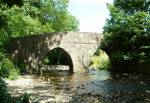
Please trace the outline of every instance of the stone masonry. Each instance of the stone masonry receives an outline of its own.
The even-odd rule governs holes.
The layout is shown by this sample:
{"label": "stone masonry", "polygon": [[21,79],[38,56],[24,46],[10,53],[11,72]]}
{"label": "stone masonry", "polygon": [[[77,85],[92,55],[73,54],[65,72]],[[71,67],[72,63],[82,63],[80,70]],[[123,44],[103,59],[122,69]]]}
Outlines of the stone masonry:
{"label": "stone masonry", "polygon": [[23,60],[26,65],[26,67],[27,71],[33,73],[33,69],[39,70],[40,69],[42,64],[42,60],[44,59],[46,54],[50,51],[55,48],[62,48],[65,52],[69,54],[72,60],[73,66],[73,71],[76,72],[84,72],[86,71],[89,64],[90,57],[95,53],[98,48],[100,44],[101,35],[97,33],[81,32],[62,32],[58,33],[49,33],[45,34],[28,36],[24,37],[16,38],[11,39],[11,40],[8,45],[8,52],[12,55],[13,59],[19,59]]}

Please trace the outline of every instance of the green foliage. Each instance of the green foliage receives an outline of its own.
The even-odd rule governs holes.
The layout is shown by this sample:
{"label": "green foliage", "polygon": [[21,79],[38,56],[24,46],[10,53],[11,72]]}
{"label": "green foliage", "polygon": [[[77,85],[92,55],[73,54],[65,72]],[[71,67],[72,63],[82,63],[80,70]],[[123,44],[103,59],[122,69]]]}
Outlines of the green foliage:
{"label": "green foliage", "polygon": [[29,99],[31,95],[31,94],[24,92],[26,93],[22,94],[17,102],[18,103],[30,103],[29,100]]}
{"label": "green foliage", "polygon": [[18,78],[20,74],[20,70],[18,69],[12,68],[14,69],[10,70],[10,75],[9,73],[8,79],[13,80],[17,79]]}
{"label": "green foliage", "polygon": [[0,102],[3,103],[11,103],[11,96],[8,92],[7,85],[3,80],[4,79],[0,78]]}
{"label": "green foliage", "polygon": [[47,56],[43,61],[44,64],[47,65],[48,65],[50,61],[49,60]]}
{"label": "green foliage", "polygon": [[149,49],[150,43],[150,18],[149,9],[150,1],[138,0],[114,0],[114,5],[108,5],[108,6],[110,13],[111,18],[109,20],[108,18],[104,27],[104,33],[103,31],[104,37],[102,41],[102,45],[101,48],[109,54],[112,64],[113,67],[125,67],[131,64],[138,64],[141,62],[149,62],[150,60],[150,47]]}
{"label": "green foliage", "polygon": [[105,52],[101,50],[98,50],[96,54],[93,56],[92,57],[90,61],[90,66],[95,68],[102,69],[109,69],[111,65],[110,66],[110,62],[109,58]]}
{"label": "green foliage", "polygon": [[146,11],[146,13],[149,8],[150,2],[149,0],[114,0],[114,6],[124,11],[124,12],[132,15],[134,13],[138,11]]}
{"label": "green foliage", "polygon": [[[78,25],[79,23],[77,19],[69,13],[67,9],[69,1],[70,0],[18,0],[0,0],[0,50],[0,77],[6,77],[12,79],[16,79],[18,75],[19,72],[15,67],[12,62],[8,57],[3,51],[5,51],[5,46],[10,38],[13,37],[17,37],[29,35],[38,34],[46,32],[50,32],[71,31],[78,31]],[[1,88],[0,89],[2,89],[0,93],[0,102],[5,103],[9,103],[10,97],[5,84],[4,82],[0,80],[1,85],[0,83]],[[22,98],[20,103],[28,103],[28,98],[29,98],[28,94],[25,94]],[[23,64],[19,64],[20,68],[25,65]]]}
{"label": "green foliage", "polygon": [[0,92],[1,90],[0,95],[0,103],[29,103],[29,99],[31,95],[32,94],[26,93],[22,94],[19,99],[15,100],[8,91],[7,85],[1,77],[0,78]]}
{"label": "green foliage", "polygon": [[4,55],[5,54],[0,52],[0,77],[12,79],[16,79],[18,77],[19,73],[19,71],[15,69],[15,67],[10,59],[9,59]]}
{"label": "green foliage", "polygon": [[[39,18],[39,19],[43,24],[48,23],[50,23],[52,29],[56,32],[71,31],[78,31],[78,25],[79,23],[77,19],[69,13],[67,9],[69,1],[70,0],[51,0],[43,3],[42,4],[41,2],[41,7],[38,18]],[[43,7],[42,5],[43,4]]]}
{"label": "green foliage", "polygon": [[[67,9],[68,5],[68,0],[50,0],[46,1],[40,0],[35,1],[31,0],[23,0],[21,6],[15,5],[16,2],[11,1],[7,3],[7,2],[0,5],[0,18],[1,22],[0,23],[2,24],[0,28],[2,32],[0,32],[0,39],[6,37],[14,37],[30,35],[43,33],[46,32],[50,32],[69,31],[77,31],[78,29],[78,24],[79,24],[77,19],[69,13]],[[8,4],[8,6],[10,2],[12,2],[13,5],[10,5],[10,7],[7,7],[5,4]]]}
{"label": "green foliage", "polygon": [[[77,31],[78,29],[78,20],[68,12],[68,6],[69,0],[18,0],[20,1],[14,0],[0,0],[0,48],[1,46],[0,51],[5,51],[5,47],[10,38],[14,37],[18,37],[22,36],[31,35],[35,34],[36,35],[41,33],[50,32],[71,31]],[[2,55],[6,53],[0,53],[0,75],[1,77],[5,77],[13,79],[15,79],[19,71],[16,69],[12,62],[7,56],[8,55]],[[25,65],[23,64],[17,64],[18,67],[21,68]]]}
{"label": "green foliage", "polygon": [[14,5],[22,6],[23,4],[23,0],[0,0],[0,3],[3,4],[8,5],[10,7]]}
{"label": "green foliage", "polygon": [[26,71],[26,65],[24,61],[25,60],[19,59],[18,58],[14,60],[13,61],[17,69],[18,68],[20,71],[20,73],[25,73]]}
{"label": "green foliage", "polygon": [[[49,32],[54,31],[48,26],[50,25],[45,24],[47,25],[42,25],[40,21],[39,22],[38,18],[33,18],[29,15],[25,15],[24,9],[26,9],[22,7],[22,8],[15,6],[14,6],[12,7],[11,8],[6,10],[5,12],[6,12],[7,19],[6,23],[7,21],[7,30],[4,31],[7,33],[11,33],[10,36],[13,37],[23,36],[39,33],[45,32]],[[36,12],[36,9],[35,10]]]}

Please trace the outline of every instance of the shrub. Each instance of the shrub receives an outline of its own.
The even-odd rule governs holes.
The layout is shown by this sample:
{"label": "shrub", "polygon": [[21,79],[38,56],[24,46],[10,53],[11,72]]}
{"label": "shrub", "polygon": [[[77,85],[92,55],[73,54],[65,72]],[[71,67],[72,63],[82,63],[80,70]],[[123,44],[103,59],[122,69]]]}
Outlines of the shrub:
{"label": "shrub", "polygon": [[105,52],[101,50],[98,50],[92,57],[90,61],[90,66],[95,68],[102,69],[109,69],[111,65],[110,66],[110,62],[109,58]]}
{"label": "shrub", "polygon": [[0,78],[0,103],[11,103],[11,96],[8,92],[6,83],[4,82],[2,78]]}
{"label": "shrub", "polygon": [[15,67],[10,59],[6,57],[4,53],[0,52],[0,77],[12,79],[16,79],[19,74],[19,72]]}
{"label": "shrub", "polygon": [[7,84],[2,80],[4,79],[0,78],[0,103],[30,103],[29,100],[29,99],[31,95],[31,94],[26,93],[22,94],[18,100],[15,100],[13,96],[12,98],[11,95],[8,91]]}
{"label": "shrub", "polygon": [[20,71],[19,70],[14,68],[14,69],[11,70],[8,77],[9,79],[14,80],[18,78],[20,73]]}

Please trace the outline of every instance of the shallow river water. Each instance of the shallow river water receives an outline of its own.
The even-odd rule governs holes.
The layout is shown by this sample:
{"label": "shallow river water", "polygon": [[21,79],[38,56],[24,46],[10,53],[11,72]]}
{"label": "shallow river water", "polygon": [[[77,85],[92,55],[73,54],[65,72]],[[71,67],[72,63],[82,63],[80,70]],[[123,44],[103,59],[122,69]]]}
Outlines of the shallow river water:
{"label": "shallow river water", "polygon": [[14,95],[12,96],[17,96],[25,92],[31,93],[32,95],[30,99],[33,103],[150,103],[150,76],[146,75],[138,74],[126,74],[124,73],[120,74],[116,73],[112,73],[106,70],[90,70],[89,73],[75,73],[71,74],[67,72],[54,72],[50,74],[44,74],[43,76],[31,75],[27,75],[21,76],[19,80],[11,81],[7,80],[7,82],[9,86],[9,91]]}

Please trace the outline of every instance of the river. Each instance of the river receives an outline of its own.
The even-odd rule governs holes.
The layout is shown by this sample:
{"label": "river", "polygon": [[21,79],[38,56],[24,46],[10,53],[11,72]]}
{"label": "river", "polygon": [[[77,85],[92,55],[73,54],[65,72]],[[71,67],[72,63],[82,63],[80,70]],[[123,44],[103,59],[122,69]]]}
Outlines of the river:
{"label": "river", "polygon": [[44,76],[34,75],[24,75],[20,77],[20,79],[13,81],[7,80],[8,86],[9,86],[9,90],[12,94],[13,96],[17,96],[25,92],[31,93],[32,94],[30,100],[34,103],[150,103],[150,75],[136,74],[135,73],[131,74],[122,73],[120,74],[116,73],[112,73],[107,70],[94,70],[94,69],[89,71],[89,73],[77,73],[59,72],[55,72],[47,74],[42,75]]}

